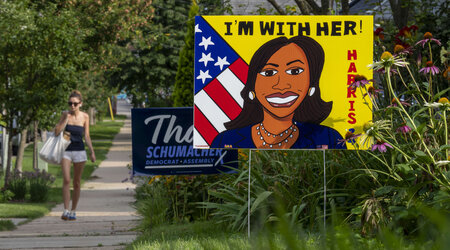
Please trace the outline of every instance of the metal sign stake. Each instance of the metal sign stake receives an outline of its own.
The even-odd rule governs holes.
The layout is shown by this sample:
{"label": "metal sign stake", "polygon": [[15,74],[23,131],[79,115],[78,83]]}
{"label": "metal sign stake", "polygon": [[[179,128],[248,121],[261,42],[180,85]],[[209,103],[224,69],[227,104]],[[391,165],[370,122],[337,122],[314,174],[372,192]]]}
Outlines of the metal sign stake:
{"label": "metal sign stake", "polygon": [[324,189],[324,232],[326,229],[326,157],[325,150],[321,150],[323,151],[323,171]]}
{"label": "metal sign stake", "polygon": [[252,149],[250,149],[249,156],[249,169],[248,186],[248,238],[250,238],[250,213],[251,205],[250,207],[251,199],[250,195],[251,195],[250,189],[251,185],[251,165],[252,153]]}

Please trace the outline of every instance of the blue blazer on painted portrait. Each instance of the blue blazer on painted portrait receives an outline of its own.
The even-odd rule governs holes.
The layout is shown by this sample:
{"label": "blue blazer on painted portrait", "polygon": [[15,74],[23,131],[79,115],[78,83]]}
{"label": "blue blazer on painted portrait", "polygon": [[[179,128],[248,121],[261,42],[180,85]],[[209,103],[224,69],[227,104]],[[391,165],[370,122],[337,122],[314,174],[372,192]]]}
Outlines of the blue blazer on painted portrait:
{"label": "blue blazer on painted portrait", "polygon": [[[332,128],[326,126],[308,123],[303,123],[295,122],[299,130],[299,136],[296,142],[292,145],[291,149],[346,149],[346,143],[339,143],[343,138],[337,131]],[[233,129],[224,131],[216,136],[210,147],[213,148],[256,148],[251,136],[251,127],[254,125],[250,125],[242,128]]]}

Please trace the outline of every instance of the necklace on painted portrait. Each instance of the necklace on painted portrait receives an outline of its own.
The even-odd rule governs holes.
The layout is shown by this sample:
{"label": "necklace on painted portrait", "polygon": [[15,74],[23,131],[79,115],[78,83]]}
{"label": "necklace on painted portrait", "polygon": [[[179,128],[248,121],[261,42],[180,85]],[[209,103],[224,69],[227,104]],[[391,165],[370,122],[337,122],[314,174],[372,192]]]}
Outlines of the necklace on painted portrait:
{"label": "necklace on painted portrait", "polygon": [[[263,123],[261,122],[257,127],[256,125],[257,134],[262,142],[262,146],[265,147],[272,148],[276,147],[281,148],[284,144],[288,144],[293,137],[294,137],[294,133],[298,130],[295,124],[293,124],[287,129],[279,134],[270,133],[270,132],[265,129]],[[264,136],[266,136],[270,138],[274,138],[275,142],[276,143],[271,143],[267,142],[264,138]]]}

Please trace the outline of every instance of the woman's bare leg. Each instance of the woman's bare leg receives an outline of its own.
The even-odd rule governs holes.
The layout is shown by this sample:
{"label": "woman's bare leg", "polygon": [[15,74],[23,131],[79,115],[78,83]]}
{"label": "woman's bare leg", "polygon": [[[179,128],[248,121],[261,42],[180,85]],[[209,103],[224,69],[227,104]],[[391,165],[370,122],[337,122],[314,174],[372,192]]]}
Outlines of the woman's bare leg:
{"label": "woman's bare leg", "polygon": [[70,173],[71,161],[67,159],[63,158],[62,161],[62,167],[63,183],[62,192],[64,204],[64,209],[69,209],[70,197]]}
{"label": "woman's bare leg", "polygon": [[74,163],[74,171],[73,184],[72,203],[72,209],[73,211],[76,210],[77,206],[80,196],[81,181],[81,177],[85,164],[85,162],[82,162],[78,163]]}

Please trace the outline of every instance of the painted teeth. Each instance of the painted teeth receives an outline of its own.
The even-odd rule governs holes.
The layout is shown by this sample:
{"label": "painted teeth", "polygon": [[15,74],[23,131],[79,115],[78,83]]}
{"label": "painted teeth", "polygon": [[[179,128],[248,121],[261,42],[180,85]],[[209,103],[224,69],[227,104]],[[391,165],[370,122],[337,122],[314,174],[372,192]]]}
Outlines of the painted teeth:
{"label": "painted teeth", "polygon": [[267,101],[271,103],[280,104],[285,104],[290,102],[298,98],[298,96],[289,96],[284,98],[278,97],[276,97],[266,98]]}

